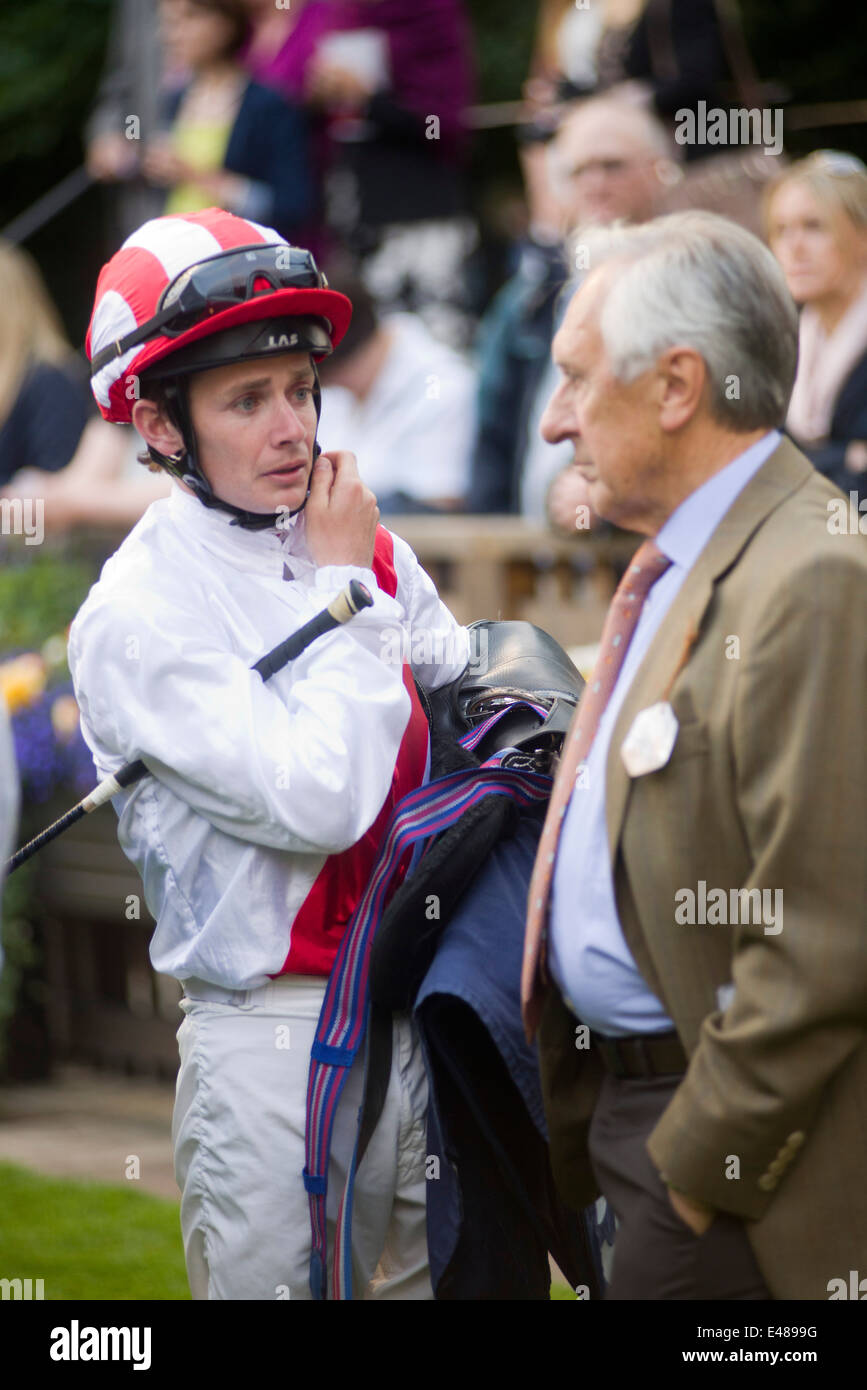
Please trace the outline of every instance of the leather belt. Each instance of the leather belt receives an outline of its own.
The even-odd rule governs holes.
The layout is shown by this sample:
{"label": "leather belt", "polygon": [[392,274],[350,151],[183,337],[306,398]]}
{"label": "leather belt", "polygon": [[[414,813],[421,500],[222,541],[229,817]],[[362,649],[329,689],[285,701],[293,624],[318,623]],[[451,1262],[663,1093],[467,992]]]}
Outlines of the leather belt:
{"label": "leather belt", "polygon": [[685,1073],[688,1065],[688,1058],[676,1031],[648,1035],[617,1038],[606,1037],[591,1031],[589,1039],[600,1055],[606,1068],[611,1074],[620,1079],[665,1076]]}

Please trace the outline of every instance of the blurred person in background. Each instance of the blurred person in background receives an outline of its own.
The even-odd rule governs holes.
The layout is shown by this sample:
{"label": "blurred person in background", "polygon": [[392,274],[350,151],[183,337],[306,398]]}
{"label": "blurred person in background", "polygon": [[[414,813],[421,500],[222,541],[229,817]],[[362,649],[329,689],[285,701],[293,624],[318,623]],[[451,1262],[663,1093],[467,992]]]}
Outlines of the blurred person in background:
{"label": "blurred person in background", "polygon": [[163,117],[168,130],[145,148],[143,167],[148,179],[170,190],[164,209],[166,213],[192,212],[214,205],[271,225],[292,240],[310,213],[313,193],[308,120],[303,112],[249,77],[236,57],[247,35],[246,10],[241,0],[161,0],[159,15],[167,65],[188,71],[189,81],[165,99]]}
{"label": "blurred person in background", "polygon": [[312,174],[314,181],[313,202],[306,224],[297,234],[297,241],[309,249],[320,260],[325,260],[334,249],[334,240],[324,223],[324,177],[329,163],[330,149],[322,111],[308,104],[305,89],[307,69],[316,52],[318,41],[336,23],[333,8],[328,0],[295,0],[286,8],[278,8],[272,0],[243,0],[248,23],[247,37],[238,57],[254,81],[277,92],[289,103],[306,110],[310,128]]}
{"label": "blurred person in background", "polygon": [[331,154],[326,186],[328,226],[361,264],[362,278],[383,312],[405,310],[419,313],[435,336],[457,348],[468,346],[474,326],[466,304],[465,261],[477,243],[477,230],[470,214],[466,173],[468,146],[463,113],[473,98],[472,48],[462,0],[329,0],[330,31],[320,37],[305,72],[305,97],[326,119]]}
{"label": "blurred person in background", "polygon": [[469,477],[469,460],[474,430],[475,374],[458,353],[433,337],[420,317],[399,312],[380,318],[371,295],[357,277],[340,268],[329,271],[329,286],[346,295],[354,305],[352,322],[337,351],[321,364],[323,415],[320,437],[326,452],[339,441],[356,456],[361,478],[375,492],[381,514],[453,511],[463,506]]}
{"label": "blurred person in background", "polygon": [[289,10],[276,9],[272,0],[244,0],[252,32],[240,56],[256,81],[272,86],[291,100],[303,100],[313,121],[317,172],[324,174],[327,227],[314,229],[304,242],[335,253],[340,245],[362,264],[362,277],[383,311],[407,310],[420,313],[436,336],[457,347],[467,346],[472,332],[462,267],[478,241],[466,189],[467,142],[462,113],[473,97],[471,42],[461,0],[294,0]]}
{"label": "blurred person in background", "polygon": [[50,472],[64,468],[74,453],[91,410],[85,376],[68,341],[35,262],[23,249],[0,241],[0,486],[11,482],[22,467]]}
{"label": "blurred person in background", "polygon": [[856,491],[860,500],[867,497],[867,168],[856,156],[830,151],[820,151],[792,165],[770,190],[766,208],[766,227],[769,244],[780,263],[793,298],[800,306],[798,372],[786,420],[786,430],[819,470],[847,494]]}
{"label": "blurred person in background", "polygon": [[286,8],[277,7],[273,0],[243,0],[249,26],[248,36],[239,56],[254,80],[277,90],[293,100],[300,100],[304,94],[307,65],[313,57],[320,37],[331,29],[335,23],[333,8],[328,0],[295,0]]}
{"label": "blurred person in background", "polygon": [[145,449],[144,441],[132,427],[114,425],[94,416],[86,425],[76,452],[67,466],[54,473],[28,468],[20,470],[0,496],[41,499],[44,504],[44,529],[46,534],[62,534],[80,527],[98,527],[127,532],[135,525],[152,502],[170,494],[170,480],[148,460],[148,471],[142,468],[139,456]]}
{"label": "blurred person in background", "polygon": [[[576,8],[569,0],[542,0],[536,53],[524,94],[549,121],[561,102],[583,95],[605,93],[622,100],[645,105],[682,143],[684,162],[678,187],[672,189],[663,211],[699,208],[717,211],[760,235],[760,195],[779,169],[782,158],[782,111],[777,108],[789,95],[782,85],[760,81],[744,36],[737,5],[731,0],[602,0]],[[765,108],[772,121],[772,143],[761,126],[763,146],[756,148],[758,133],[750,123],[748,135],[739,121],[731,143],[704,142],[704,118],[715,110],[732,109],[760,114]]]}
{"label": "blurred person in background", "polygon": [[[711,105],[722,103],[733,66],[742,64],[745,50],[735,7],[715,0],[606,0],[577,8],[572,0],[541,0],[535,52],[525,93],[528,99],[543,106],[609,90],[615,95],[646,101],[660,118],[672,118],[679,109],[693,106],[703,98]],[[709,150],[687,150],[687,158],[700,156]]]}
{"label": "blurred person in background", "polygon": [[[538,423],[557,382],[549,352],[559,316],[566,310],[560,295],[571,274],[563,239],[569,230],[579,225],[606,224],[621,219],[638,223],[653,216],[672,179],[676,150],[660,122],[643,109],[602,96],[574,106],[547,147],[537,143],[524,150],[524,167],[530,205],[530,238],[515,276],[500,290],[481,323],[478,341],[479,368],[478,428],[473,450],[469,509],[476,512],[520,513],[539,522],[546,516],[546,495],[553,480],[572,460],[572,448],[547,444],[538,433]],[[574,516],[581,488],[577,468],[568,473],[566,509]]]}
{"label": "blurred person in background", "polygon": [[97,93],[96,102],[84,131],[86,167],[92,178],[115,187],[112,209],[111,241],[122,241],[132,230],[160,212],[163,200],[160,190],[147,182],[142,175],[140,160],[143,143],[155,136],[159,122],[160,91],[164,80],[162,51],[158,35],[157,0],[117,0],[114,7],[103,75]]}

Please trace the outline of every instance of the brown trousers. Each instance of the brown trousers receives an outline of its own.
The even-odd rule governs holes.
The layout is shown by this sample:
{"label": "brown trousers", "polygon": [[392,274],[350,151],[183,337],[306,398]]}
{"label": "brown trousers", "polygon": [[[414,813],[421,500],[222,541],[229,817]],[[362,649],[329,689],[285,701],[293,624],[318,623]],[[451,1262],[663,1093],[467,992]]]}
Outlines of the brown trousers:
{"label": "brown trousers", "polygon": [[605,1298],[615,1300],[758,1300],[771,1298],[759,1271],[741,1219],[720,1211],[702,1237],[696,1236],[672,1208],[667,1191],[644,1145],[681,1079],[677,1076],[620,1080],[607,1073],[593,1116],[589,1136],[589,1154],[600,1188],[618,1218],[612,1278]]}

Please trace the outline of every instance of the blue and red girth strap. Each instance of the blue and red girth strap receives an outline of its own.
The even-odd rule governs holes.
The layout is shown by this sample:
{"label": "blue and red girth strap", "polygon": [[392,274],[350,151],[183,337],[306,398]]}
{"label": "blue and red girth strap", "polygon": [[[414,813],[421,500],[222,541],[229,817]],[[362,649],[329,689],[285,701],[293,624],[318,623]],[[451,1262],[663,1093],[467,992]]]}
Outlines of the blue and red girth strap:
{"label": "blue and red girth strap", "polygon": [[[407,794],[394,808],[366,889],[348,925],[330,975],[312,1049],[307,1094],[305,1187],[308,1193],[312,1238],[310,1283],[313,1299],[327,1299],[327,1174],[335,1116],[348,1073],[364,1041],[369,1015],[369,957],[375,933],[383,911],[392,875],[408,849],[416,846],[415,862],[427,847],[425,843],[455,823],[472,806],[489,795],[506,796],[525,808],[549,797],[553,779],[546,775],[500,767],[504,749],[480,766],[452,773]],[[332,1298],[352,1299],[351,1224],[356,1158],[354,1154],[338,1214],[332,1274]],[[486,719],[458,741],[470,752],[501,717],[515,708],[515,703]],[[529,705],[544,718],[548,711],[529,702],[515,702]]]}

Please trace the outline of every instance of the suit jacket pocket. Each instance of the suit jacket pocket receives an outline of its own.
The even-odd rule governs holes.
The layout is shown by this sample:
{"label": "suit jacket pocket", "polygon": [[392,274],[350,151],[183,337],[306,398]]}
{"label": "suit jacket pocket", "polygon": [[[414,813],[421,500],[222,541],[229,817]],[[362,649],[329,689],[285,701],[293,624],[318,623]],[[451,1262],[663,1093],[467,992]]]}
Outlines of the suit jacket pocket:
{"label": "suit jacket pocket", "polygon": [[688,758],[708,754],[710,750],[710,739],[708,726],[704,721],[694,720],[680,725],[670,759],[666,766],[670,767]]}

